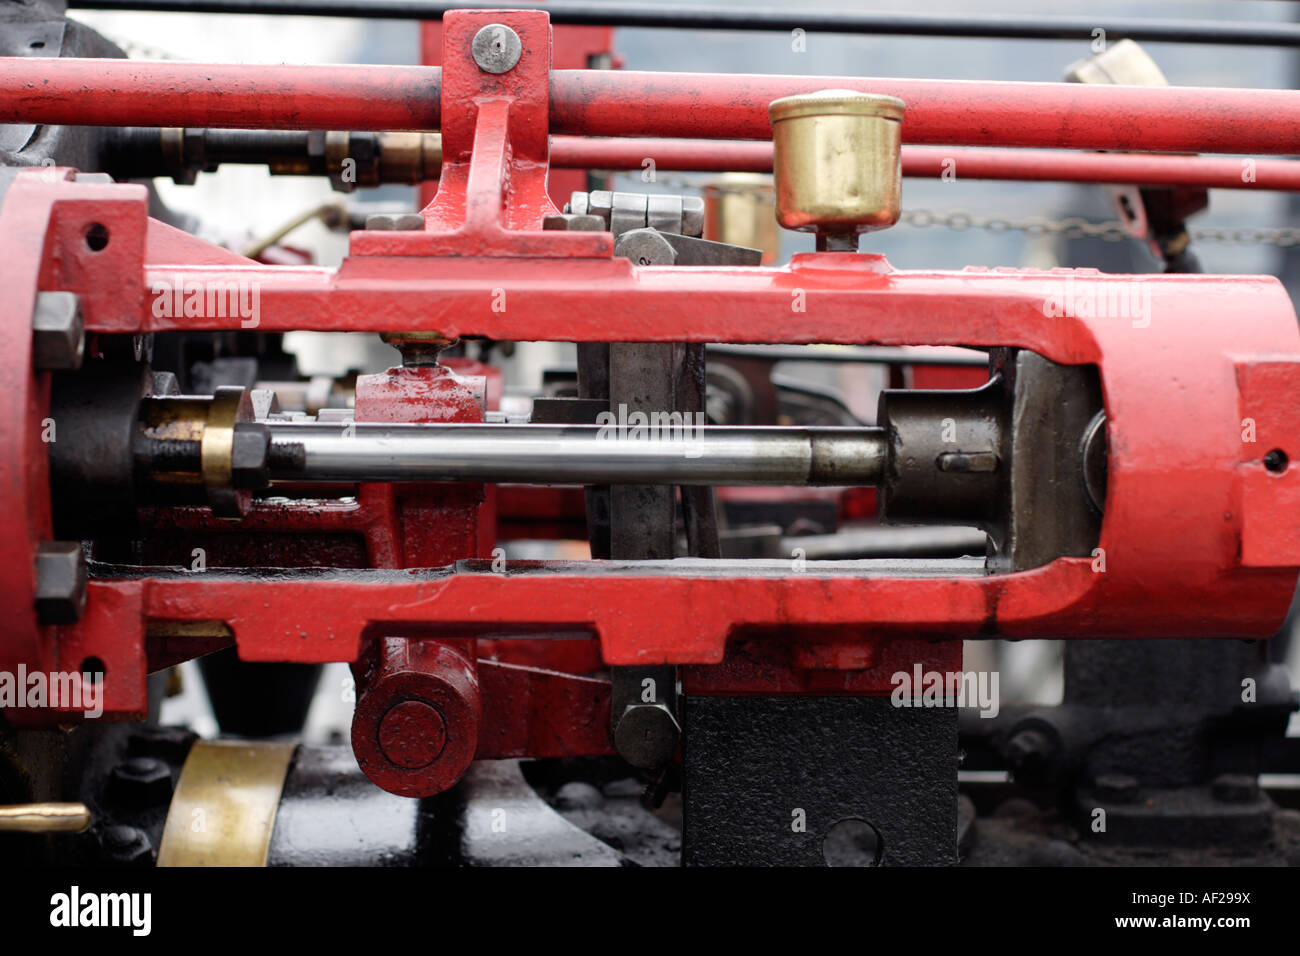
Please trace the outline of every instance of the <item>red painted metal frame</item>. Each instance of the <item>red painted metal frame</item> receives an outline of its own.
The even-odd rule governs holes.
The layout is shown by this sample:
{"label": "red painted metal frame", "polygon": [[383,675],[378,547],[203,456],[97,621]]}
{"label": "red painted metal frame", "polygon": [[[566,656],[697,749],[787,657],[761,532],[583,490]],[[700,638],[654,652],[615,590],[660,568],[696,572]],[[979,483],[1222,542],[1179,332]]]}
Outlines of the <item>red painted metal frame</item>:
{"label": "red painted metal frame", "polygon": [[[355,661],[366,642],[379,636],[455,640],[551,633],[597,638],[606,664],[719,665],[731,646],[746,649],[711,686],[716,693],[744,683],[756,647],[779,647],[798,674],[751,685],[776,692],[887,692],[888,675],[923,656],[950,669],[960,663],[959,637],[1260,637],[1272,634],[1289,605],[1300,563],[1300,467],[1269,473],[1262,458],[1274,446],[1297,458],[1294,395],[1300,387],[1300,334],[1288,295],[1272,277],[1112,276],[1085,270],[897,271],[878,256],[827,253],[798,256],[787,268],[652,268],[612,258],[608,234],[543,233],[539,220],[553,207],[546,195],[547,119],[627,135],[668,121],[659,92],[685,117],[674,126],[693,136],[716,99],[717,136],[756,132],[756,105],[785,79],[694,78],[694,107],[685,96],[687,79],[651,80],[645,74],[595,86],[551,74],[551,89],[583,88],[586,108],[547,100],[546,14],[508,13],[526,48],[518,69],[500,77],[480,77],[465,52],[472,32],[499,12],[448,14],[441,112],[448,167],[422,233],[354,233],[349,257],[339,270],[259,266],[149,221],[142,187],[73,182],[65,169],[20,173],[0,210],[0,248],[11,280],[0,318],[7,358],[0,398],[0,441],[28,453],[0,460],[0,481],[13,509],[0,537],[0,598],[11,615],[0,664],[75,670],[91,653],[107,662],[107,712],[122,714],[144,710],[145,631],[150,621],[223,620],[246,660]],[[44,454],[37,435],[47,404],[45,377],[30,372],[30,315],[36,289],[79,292],[88,329],[104,333],[239,327],[239,318],[157,318],[150,307],[150,287],[179,273],[196,280],[253,282],[260,294],[259,330],[422,330],[507,340],[1019,345],[1065,363],[1097,365],[1109,415],[1110,473],[1099,558],[1064,558],[1032,571],[1003,575],[910,576],[815,564],[743,572],[708,562],[616,568],[598,562],[386,573],[321,574],[270,580],[217,573],[91,582],[86,618],[57,632],[37,627],[31,609],[34,543],[50,535]],[[1293,149],[1300,126],[1286,119],[1297,94],[1239,94],[1234,114],[1217,116],[1202,98],[1178,123],[1198,149],[1231,145],[1234,129],[1256,146]],[[924,100],[916,130],[1007,128],[1007,113],[1059,90],[1028,85],[1007,104]],[[1133,125],[1104,114],[1030,123],[1026,135],[1058,144],[1104,125],[1123,141]],[[1120,290],[1146,302],[1145,322],[1072,306]],[[646,84],[645,102],[615,114],[612,93]],[[109,245],[95,252],[83,240],[92,222],[108,228]],[[1242,442],[1246,418],[1257,422],[1259,441]],[[1191,101],[1156,97],[1163,110]],[[392,102],[367,105],[385,116]]]}

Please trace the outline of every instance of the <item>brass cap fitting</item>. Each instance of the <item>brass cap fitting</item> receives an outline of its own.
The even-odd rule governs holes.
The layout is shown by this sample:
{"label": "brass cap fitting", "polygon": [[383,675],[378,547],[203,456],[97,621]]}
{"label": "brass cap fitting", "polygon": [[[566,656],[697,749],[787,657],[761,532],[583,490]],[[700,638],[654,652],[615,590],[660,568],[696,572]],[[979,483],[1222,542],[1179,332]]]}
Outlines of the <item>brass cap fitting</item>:
{"label": "brass cap fitting", "polygon": [[906,104],[896,97],[843,90],[826,90],[778,99],[770,104],[769,113],[773,128],[777,221],[787,229],[819,232],[819,248],[828,236],[856,244],[856,234],[891,227],[899,219],[901,184],[901,125]]}

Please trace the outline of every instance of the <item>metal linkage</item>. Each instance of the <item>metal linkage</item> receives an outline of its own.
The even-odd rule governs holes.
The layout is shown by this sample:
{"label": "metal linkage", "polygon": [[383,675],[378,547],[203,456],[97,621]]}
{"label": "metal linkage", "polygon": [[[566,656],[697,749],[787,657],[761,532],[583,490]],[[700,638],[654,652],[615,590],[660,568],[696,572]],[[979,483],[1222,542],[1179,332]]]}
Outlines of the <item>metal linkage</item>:
{"label": "metal linkage", "polygon": [[318,481],[463,481],[604,484],[706,484],[841,485],[872,484],[881,479],[888,456],[885,429],[684,426],[679,425],[642,440],[631,428],[627,439],[611,433],[614,426],[477,424],[347,424],[277,423],[271,425],[272,461],[281,463],[270,478]]}
{"label": "metal linkage", "polygon": [[[110,143],[106,170],[118,180],[166,175],[181,183],[192,184],[198,172],[211,172],[226,164],[266,165],[272,175],[328,176],[337,192],[392,183],[409,184],[439,178],[442,156],[440,133],[310,132],[285,130],[242,130],[133,127],[123,130]],[[908,147],[902,150],[902,175],[907,178],[1098,183],[1204,187],[1224,189],[1300,191],[1300,161],[1205,156],[1081,153],[962,147]],[[670,171],[693,172],[726,171],[772,172],[772,145],[763,142],[615,137],[600,138],[557,135],[550,138],[550,164],[553,169],[641,170],[652,160],[658,175]],[[721,192],[755,192],[756,186],[709,183],[710,190]],[[341,178],[343,157],[355,160],[355,180]],[[659,184],[698,188],[701,183],[660,178]],[[703,213],[686,198],[688,219],[695,223]],[[589,210],[608,221],[611,209],[607,202]]]}

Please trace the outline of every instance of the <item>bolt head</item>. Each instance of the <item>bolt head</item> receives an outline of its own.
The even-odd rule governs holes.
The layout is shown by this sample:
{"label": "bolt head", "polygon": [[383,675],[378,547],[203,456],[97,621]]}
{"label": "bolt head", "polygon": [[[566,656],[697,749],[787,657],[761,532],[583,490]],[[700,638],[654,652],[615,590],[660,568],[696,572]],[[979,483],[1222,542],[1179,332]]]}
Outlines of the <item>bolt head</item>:
{"label": "bolt head", "polygon": [[171,774],[167,765],[154,757],[132,757],[114,767],[109,780],[109,794],[112,799],[132,808],[144,808],[169,802],[172,792]]}
{"label": "bolt head", "polygon": [[626,231],[615,241],[614,256],[627,258],[634,264],[644,266],[656,265],[665,266],[674,264],[677,257],[676,250],[658,231],[650,228],[642,228]]}
{"label": "bolt head", "polygon": [[425,227],[424,217],[418,213],[406,213],[402,214],[376,214],[368,216],[365,225],[365,229],[373,231],[423,231]]}
{"label": "bolt head", "polygon": [[678,722],[668,707],[661,703],[645,704],[638,703],[628,706],[617,722],[614,732],[615,749],[629,764],[642,769],[653,769],[664,765],[671,758],[676,748],[681,731]]}
{"label": "bolt head", "polygon": [[493,23],[485,26],[476,33],[472,41],[471,50],[474,61],[484,73],[503,74],[512,70],[519,61],[522,54],[522,43],[517,33],[509,27],[498,23]]}
{"label": "bolt head", "polygon": [[44,370],[68,370],[80,368],[84,354],[85,334],[78,295],[70,292],[38,292],[33,317],[33,359],[37,368]]}
{"label": "bolt head", "polygon": [[143,831],[135,827],[126,825],[112,825],[105,828],[99,835],[100,848],[104,858],[114,863],[136,865],[147,865],[153,863],[153,848],[149,838]]}
{"label": "bolt head", "polygon": [[585,231],[605,231],[605,223],[599,216],[586,214],[568,213],[543,217],[542,230]]}
{"label": "bolt head", "polygon": [[37,585],[35,602],[39,621],[42,625],[63,625],[75,623],[84,613],[86,598],[87,574],[81,542],[47,541],[39,545],[36,559]]}
{"label": "bolt head", "polygon": [[133,731],[128,740],[128,755],[134,757],[140,756],[150,757],[182,763],[198,735],[186,727],[169,726],[143,725]]}

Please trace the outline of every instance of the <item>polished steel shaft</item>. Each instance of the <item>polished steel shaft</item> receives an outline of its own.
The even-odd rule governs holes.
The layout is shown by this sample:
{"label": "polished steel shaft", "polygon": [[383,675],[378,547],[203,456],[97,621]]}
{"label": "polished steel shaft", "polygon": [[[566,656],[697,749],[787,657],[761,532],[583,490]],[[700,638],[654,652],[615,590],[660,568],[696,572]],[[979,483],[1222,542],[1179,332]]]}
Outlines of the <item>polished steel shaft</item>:
{"label": "polished steel shaft", "polygon": [[533,424],[408,424],[271,422],[272,479],[307,481],[472,481],[544,484],[807,485],[860,485],[877,483],[886,471],[887,445],[885,430],[878,428],[685,426],[673,429],[620,431],[610,426]]}

